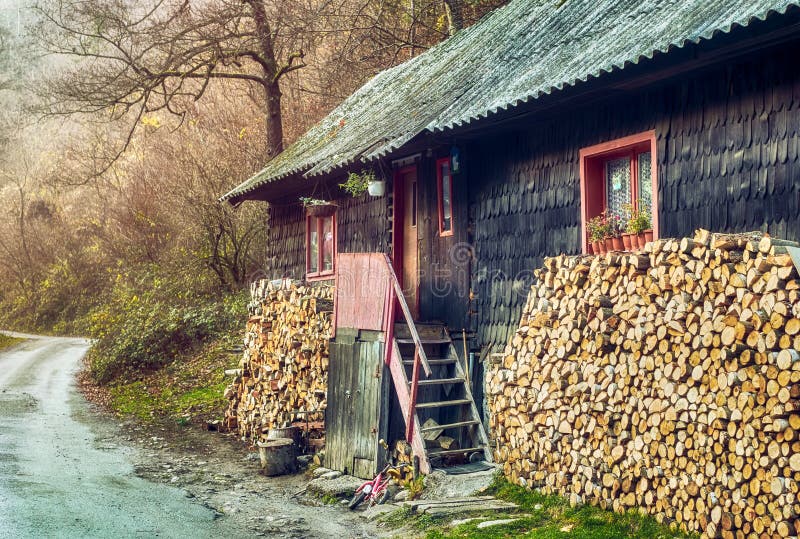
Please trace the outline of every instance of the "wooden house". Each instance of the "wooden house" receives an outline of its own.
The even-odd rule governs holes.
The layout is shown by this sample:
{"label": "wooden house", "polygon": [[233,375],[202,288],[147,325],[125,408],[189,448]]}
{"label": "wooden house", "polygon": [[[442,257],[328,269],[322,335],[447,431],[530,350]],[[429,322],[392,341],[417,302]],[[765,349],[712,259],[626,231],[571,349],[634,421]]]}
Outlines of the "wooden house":
{"label": "wooden house", "polygon": [[[427,417],[446,424],[457,445],[481,451],[486,442],[476,419],[482,400],[480,361],[503,347],[516,326],[536,268],[546,256],[587,250],[587,221],[605,210],[619,212],[626,203],[651,212],[655,237],[690,235],[698,226],[719,231],[765,230],[782,237],[800,241],[800,8],[798,2],[785,0],[516,0],[416,58],[378,74],[252,178],[222,197],[233,204],[256,199],[271,203],[271,276],[316,280],[341,279],[330,377],[342,387],[329,389],[329,423],[346,410],[369,408],[371,416],[329,431],[329,444],[363,433],[364,450],[347,450],[339,466],[369,472],[377,465],[375,438],[404,428],[427,470],[430,461],[418,436]],[[348,173],[369,169],[388,183],[384,195],[351,197],[338,188]],[[407,423],[388,420],[387,377],[380,375],[382,360],[399,365],[394,382]],[[405,318],[394,304],[390,272],[380,264],[388,265],[396,273],[412,323],[393,330]],[[300,196],[331,200],[335,211],[312,216],[300,202]],[[414,409],[414,391],[420,403],[456,401],[467,404]],[[454,353],[460,355],[459,372],[442,370]],[[412,368],[421,382],[447,379],[449,384],[414,385]],[[469,380],[454,390],[453,378]]]}

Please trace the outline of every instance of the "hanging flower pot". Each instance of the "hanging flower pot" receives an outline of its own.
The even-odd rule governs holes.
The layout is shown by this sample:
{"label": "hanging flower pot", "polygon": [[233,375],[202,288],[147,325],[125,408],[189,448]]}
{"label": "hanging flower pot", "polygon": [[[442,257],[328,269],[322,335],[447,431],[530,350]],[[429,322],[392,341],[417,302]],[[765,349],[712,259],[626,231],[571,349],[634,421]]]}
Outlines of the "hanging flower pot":
{"label": "hanging flower pot", "polygon": [[383,196],[385,193],[386,182],[381,180],[376,180],[368,182],[368,187],[367,189],[370,196],[377,197]]}
{"label": "hanging flower pot", "polygon": [[337,206],[332,203],[320,203],[316,204],[306,205],[306,212],[308,216],[315,217],[325,217],[333,215],[335,213]]}
{"label": "hanging flower pot", "polygon": [[631,251],[633,246],[632,243],[632,234],[627,233],[623,233],[622,236],[622,241],[624,246],[624,250],[627,251]]}

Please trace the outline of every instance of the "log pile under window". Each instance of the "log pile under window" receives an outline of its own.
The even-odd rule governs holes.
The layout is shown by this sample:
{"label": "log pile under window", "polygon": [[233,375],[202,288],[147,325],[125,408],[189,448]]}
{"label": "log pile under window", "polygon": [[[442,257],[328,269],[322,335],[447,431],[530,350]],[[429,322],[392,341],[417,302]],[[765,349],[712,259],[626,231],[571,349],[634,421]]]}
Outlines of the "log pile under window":
{"label": "log pile under window", "polygon": [[567,496],[575,503],[590,503],[620,511],[641,507],[661,520],[710,537],[797,536],[800,528],[800,279],[785,246],[795,244],[755,233],[735,235],[698,230],[693,238],[651,241],[642,253],[549,258],[538,271],[518,330],[504,353],[491,366],[487,381],[496,459],[512,482]]}
{"label": "log pile under window", "polygon": [[225,391],[225,395],[230,401],[225,420],[226,427],[255,442],[271,428],[283,428],[299,420],[312,422],[324,420],[333,302],[333,286],[310,286],[286,280],[278,281],[263,280],[253,284],[251,289],[252,299],[244,342],[244,352],[235,380]]}

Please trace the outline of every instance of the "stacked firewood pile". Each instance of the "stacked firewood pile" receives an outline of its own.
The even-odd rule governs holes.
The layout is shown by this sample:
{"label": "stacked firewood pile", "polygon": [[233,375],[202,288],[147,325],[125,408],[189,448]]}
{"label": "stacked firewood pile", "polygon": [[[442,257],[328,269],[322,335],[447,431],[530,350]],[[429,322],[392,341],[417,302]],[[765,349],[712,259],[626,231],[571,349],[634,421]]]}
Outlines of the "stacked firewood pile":
{"label": "stacked firewood pile", "polygon": [[283,428],[300,419],[304,421],[323,421],[326,402],[328,355],[328,342],[331,332],[333,304],[333,288],[329,286],[310,286],[288,280],[272,281],[262,280],[251,286],[252,299],[244,344],[244,353],[232,384],[226,390],[225,395],[230,401],[225,420],[226,426],[253,441],[257,440],[271,428]]}
{"label": "stacked firewood pile", "polygon": [[548,258],[538,271],[519,328],[503,356],[494,360],[487,381],[497,459],[512,482],[569,496],[574,503],[587,502],[618,510],[638,507],[688,531],[700,531],[708,537],[790,537],[800,533],[800,281],[786,247],[794,244],[758,234],[722,235],[699,229],[693,238],[659,240],[648,244],[643,253]]}

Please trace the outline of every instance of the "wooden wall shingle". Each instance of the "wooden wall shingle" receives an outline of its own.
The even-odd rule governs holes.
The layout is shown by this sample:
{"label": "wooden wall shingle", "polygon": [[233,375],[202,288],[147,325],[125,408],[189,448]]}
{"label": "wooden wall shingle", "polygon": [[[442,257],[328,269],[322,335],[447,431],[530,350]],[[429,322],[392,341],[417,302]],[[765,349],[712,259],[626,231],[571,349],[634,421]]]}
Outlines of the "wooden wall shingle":
{"label": "wooden wall shingle", "polygon": [[699,226],[726,233],[762,229],[777,237],[800,240],[800,59],[788,46],[782,51],[768,51],[749,58],[583,108],[562,111],[548,119],[532,118],[530,127],[500,136],[486,137],[470,145],[466,153],[470,180],[470,213],[476,256],[471,279],[476,298],[479,345],[500,350],[516,327],[531,279],[531,271],[541,265],[545,256],[580,252],[579,149],[652,129],[656,132],[659,187],[659,220],[662,237],[688,236]]}

